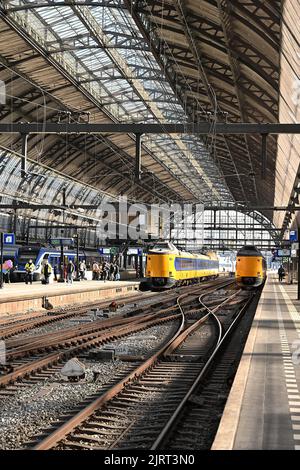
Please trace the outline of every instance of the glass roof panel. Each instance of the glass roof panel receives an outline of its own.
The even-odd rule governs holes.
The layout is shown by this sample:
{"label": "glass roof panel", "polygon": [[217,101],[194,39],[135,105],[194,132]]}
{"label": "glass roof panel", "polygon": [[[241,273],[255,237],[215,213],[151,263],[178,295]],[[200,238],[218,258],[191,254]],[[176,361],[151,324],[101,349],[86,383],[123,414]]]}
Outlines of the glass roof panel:
{"label": "glass roof panel", "polygon": [[[68,66],[68,71],[73,70],[77,80],[97,98],[102,106],[120,122],[186,122],[188,118],[183,106],[166,80],[152,53],[145,47],[136,47],[140,44],[145,44],[143,37],[130,14],[126,9],[95,6],[72,5],[54,7],[52,1],[49,7],[18,11],[13,14],[15,19],[27,23],[29,33],[34,25],[35,34],[40,34],[43,47],[54,52],[52,57],[63,59]],[[204,192],[213,191],[218,199],[225,198],[229,201],[233,199],[217,167],[200,139],[192,136],[182,137],[163,135],[143,139],[144,144],[167,165],[172,172],[187,184],[196,197],[202,199]],[[10,5],[34,4],[34,0],[10,0]],[[38,3],[49,3],[45,0]],[[152,77],[157,73],[157,79]]]}

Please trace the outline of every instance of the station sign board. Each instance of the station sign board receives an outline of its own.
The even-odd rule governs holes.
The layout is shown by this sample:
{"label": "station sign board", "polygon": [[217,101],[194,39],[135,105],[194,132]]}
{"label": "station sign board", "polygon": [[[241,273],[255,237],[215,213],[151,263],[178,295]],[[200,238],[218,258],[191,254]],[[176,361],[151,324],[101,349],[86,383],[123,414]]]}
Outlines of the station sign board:
{"label": "station sign board", "polygon": [[74,239],[72,238],[51,238],[49,241],[51,245],[55,247],[68,246],[74,246]]}
{"label": "station sign board", "polygon": [[298,240],[298,234],[296,230],[290,230],[289,239],[292,242],[297,242]]}
{"label": "station sign board", "polygon": [[118,247],[102,247],[97,249],[100,255],[114,255],[118,254],[119,250]]}
{"label": "station sign board", "polygon": [[142,256],[143,252],[144,251],[140,248],[128,248],[127,253],[129,255],[135,255]]}
{"label": "station sign board", "polygon": [[98,251],[100,255],[106,255],[104,254],[109,255],[110,255],[110,248],[99,248]]}
{"label": "station sign board", "polygon": [[291,255],[291,250],[289,249],[278,249],[277,252],[277,257],[290,257]]}
{"label": "station sign board", "polygon": [[291,257],[275,257],[273,261],[277,261],[281,263],[288,263],[290,258]]}
{"label": "station sign board", "polygon": [[3,244],[6,245],[14,245],[15,243],[15,234],[13,233],[3,233]]}

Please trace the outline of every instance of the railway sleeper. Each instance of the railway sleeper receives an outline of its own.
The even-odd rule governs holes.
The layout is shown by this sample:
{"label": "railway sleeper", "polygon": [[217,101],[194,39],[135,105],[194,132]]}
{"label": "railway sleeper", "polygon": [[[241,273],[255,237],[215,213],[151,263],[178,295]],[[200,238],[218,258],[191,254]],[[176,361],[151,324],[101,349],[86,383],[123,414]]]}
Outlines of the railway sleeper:
{"label": "railway sleeper", "polygon": [[[91,428],[93,429],[97,429],[97,428],[101,429],[116,430],[122,429],[122,426],[118,423],[107,423],[103,421],[98,422],[96,421],[88,421],[84,423],[84,427],[87,429]],[[125,429],[128,426],[124,425],[123,426]]]}
{"label": "railway sleeper", "polygon": [[[68,450],[68,448],[79,449],[88,449],[93,450],[93,446],[91,444],[90,446],[86,444],[79,442],[69,442],[71,441],[65,442],[63,441],[59,446],[54,449],[58,450]],[[66,445],[66,449],[65,448]]]}
{"label": "railway sleeper", "polygon": [[[91,435],[83,434],[80,429],[80,432],[79,430],[78,434],[72,433],[73,434],[68,437],[68,440],[83,442],[81,441],[87,441],[87,443],[92,442],[96,442],[94,443],[99,444],[101,441],[101,439],[99,435]],[[102,434],[104,438],[110,437],[113,438],[113,435],[111,434],[108,436],[104,434]]]}
{"label": "railway sleeper", "polygon": [[91,435],[95,434],[99,436],[104,436],[104,437],[112,435],[117,435],[122,431],[127,429],[127,426],[123,427],[121,426],[112,428],[108,428],[86,427],[86,425],[80,427],[78,431],[87,435]]}

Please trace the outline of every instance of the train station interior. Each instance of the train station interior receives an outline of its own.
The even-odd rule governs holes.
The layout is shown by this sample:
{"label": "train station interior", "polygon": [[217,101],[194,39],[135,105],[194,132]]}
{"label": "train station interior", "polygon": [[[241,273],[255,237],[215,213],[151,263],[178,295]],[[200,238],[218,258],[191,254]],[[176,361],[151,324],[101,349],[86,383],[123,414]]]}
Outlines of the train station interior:
{"label": "train station interior", "polygon": [[[119,451],[159,451],[159,464],[195,464],[193,452],[204,450],[300,450],[300,39],[300,0],[0,0],[0,424],[0,450]],[[166,455],[184,449],[190,451],[172,462]]]}

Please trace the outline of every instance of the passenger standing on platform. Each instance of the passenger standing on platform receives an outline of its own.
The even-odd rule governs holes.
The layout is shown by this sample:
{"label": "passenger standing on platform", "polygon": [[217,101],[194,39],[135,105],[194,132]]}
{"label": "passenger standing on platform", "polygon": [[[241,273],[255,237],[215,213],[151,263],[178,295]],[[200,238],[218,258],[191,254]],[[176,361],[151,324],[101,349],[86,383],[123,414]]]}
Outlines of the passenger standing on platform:
{"label": "passenger standing on platform", "polygon": [[57,276],[58,272],[57,265],[54,265],[53,272],[54,270],[54,280],[57,281]]}
{"label": "passenger standing on platform", "polygon": [[99,265],[99,273],[98,277],[100,281],[101,280],[103,279],[103,262],[102,265],[100,262]]}
{"label": "passenger standing on platform", "polygon": [[80,278],[82,281],[85,277],[86,265],[85,267],[85,262],[84,260],[79,263],[79,270]]}
{"label": "passenger standing on platform", "polygon": [[116,263],[115,262],[114,269],[114,280],[119,281],[120,279],[120,269],[118,264]]}
{"label": "passenger standing on platform", "polygon": [[42,268],[42,273],[44,276],[44,284],[49,284],[49,279],[52,272],[52,267],[49,263],[48,260],[46,260],[44,266]]}
{"label": "passenger standing on platform", "polygon": [[112,282],[114,279],[114,264],[112,263],[110,263],[109,270],[109,278]]}
{"label": "passenger standing on platform", "polygon": [[33,281],[33,276],[35,268],[35,266],[32,260],[33,259],[29,259],[28,263],[26,263],[25,268],[25,282],[27,285],[29,281],[30,283],[31,285]]}
{"label": "passenger standing on platform", "polygon": [[285,276],[285,271],[282,265],[281,265],[278,270],[278,271],[279,282],[283,282],[282,281]]}
{"label": "passenger standing on platform", "polygon": [[110,267],[108,263],[109,262],[104,262],[103,267],[103,280],[105,281],[109,279],[109,275]]}
{"label": "passenger standing on platform", "polygon": [[106,271],[105,268],[106,264],[107,263],[103,262],[101,268],[101,280],[105,280]]}
{"label": "passenger standing on platform", "polygon": [[70,259],[67,266],[67,283],[73,283],[73,274],[75,270],[75,267],[72,261]]}
{"label": "passenger standing on platform", "polygon": [[99,280],[99,277],[100,269],[99,265],[95,260],[92,267],[92,279],[95,280]]}
{"label": "passenger standing on platform", "polygon": [[9,259],[4,262],[3,269],[4,267],[3,271],[6,283],[10,283],[10,275],[13,270],[13,264],[12,260]]}

